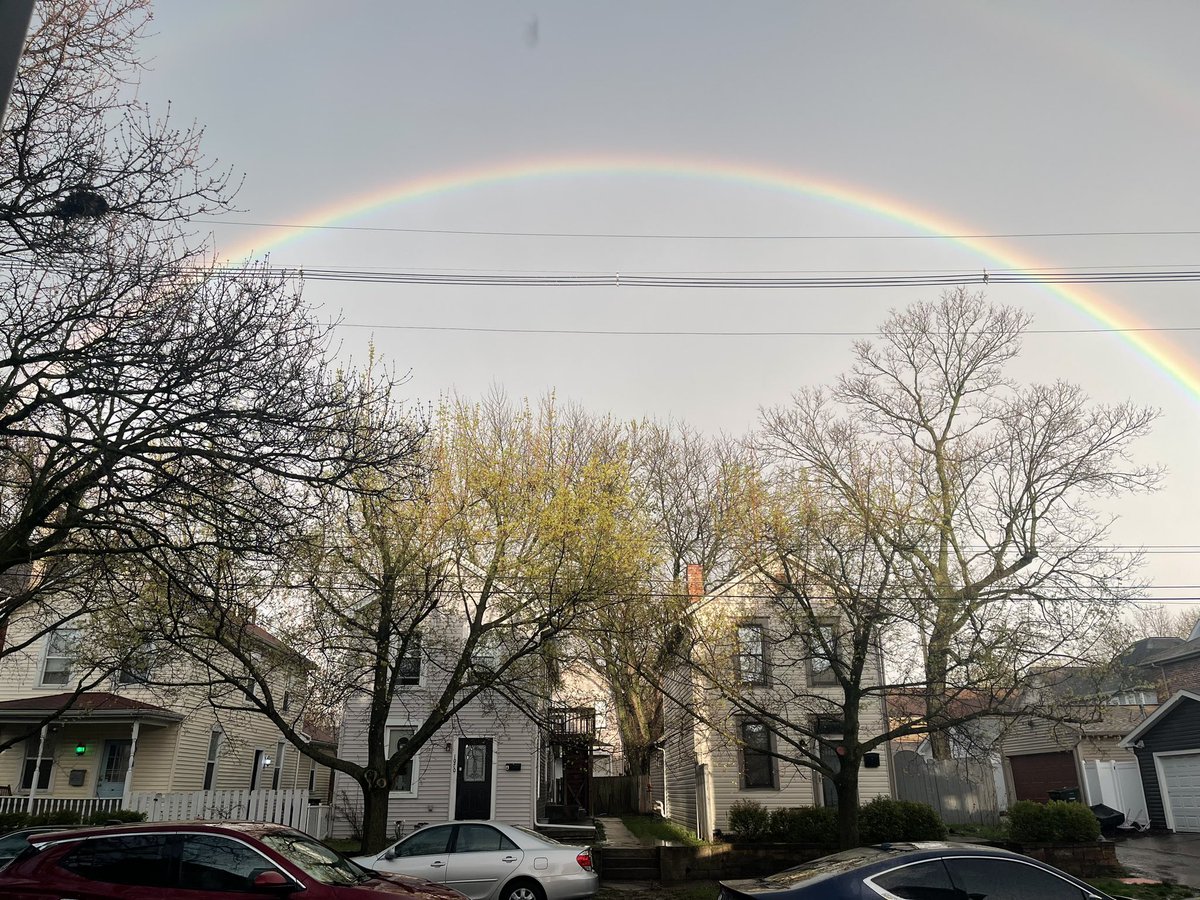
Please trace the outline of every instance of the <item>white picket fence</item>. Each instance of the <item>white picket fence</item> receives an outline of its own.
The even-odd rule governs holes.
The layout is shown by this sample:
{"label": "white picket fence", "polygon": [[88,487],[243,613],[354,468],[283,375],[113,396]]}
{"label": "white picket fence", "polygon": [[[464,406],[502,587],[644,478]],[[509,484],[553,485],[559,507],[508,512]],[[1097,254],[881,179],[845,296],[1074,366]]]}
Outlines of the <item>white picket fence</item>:
{"label": "white picket fence", "polygon": [[50,796],[35,796],[31,803],[27,796],[0,796],[0,814],[30,812],[34,814],[42,814],[61,811],[74,811],[85,817],[100,811],[113,811],[121,808],[121,798],[62,798]]}
{"label": "white picket fence", "polygon": [[1085,798],[1089,805],[1103,804],[1125,813],[1126,823],[1144,825],[1150,822],[1138,764],[1130,761],[1089,760],[1083,762]]}
{"label": "white picket fence", "polygon": [[305,789],[289,790],[219,790],[167,793],[131,792],[128,809],[146,813],[148,822],[191,820],[270,822],[295,828],[323,838],[328,829],[328,816],[322,817],[321,811],[327,808],[309,804],[309,792]]}

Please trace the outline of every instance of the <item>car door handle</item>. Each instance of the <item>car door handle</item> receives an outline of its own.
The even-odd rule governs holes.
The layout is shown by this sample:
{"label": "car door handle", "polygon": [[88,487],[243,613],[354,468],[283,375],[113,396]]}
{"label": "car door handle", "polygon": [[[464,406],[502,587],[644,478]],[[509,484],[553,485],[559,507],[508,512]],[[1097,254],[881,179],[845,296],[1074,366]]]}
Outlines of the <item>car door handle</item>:
{"label": "car door handle", "polygon": [[502,862],[508,863],[515,862],[518,858],[511,856],[507,856],[502,858]]}
{"label": "car door handle", "polygon": [[443,861],[436,861],[430,864],[431,867],[443,867],[447,864]]}

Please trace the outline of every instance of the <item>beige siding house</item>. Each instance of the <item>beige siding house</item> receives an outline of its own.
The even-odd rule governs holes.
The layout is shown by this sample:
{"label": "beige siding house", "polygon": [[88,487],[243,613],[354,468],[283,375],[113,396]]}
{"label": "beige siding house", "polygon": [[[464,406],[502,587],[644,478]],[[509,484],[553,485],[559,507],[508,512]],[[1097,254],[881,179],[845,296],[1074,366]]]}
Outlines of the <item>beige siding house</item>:
{"label": "beige siding house", "polygon": [[[88,662],[89,622],[83,618],[39,636],[34,621],[17,618],[4,636],[10,651],[0,662],[0,740],[20,739],[0,755],[0,796],[45,798],[126,800],[132,791],[170,792],[233,789],[307,789],[318,801],[328,798],[329,772],[298,752],[266,717],[252,712],[220,709],[200,667],[174,659],[147,646],[140,662],[112,674]],[[313,726],[303,727],[332,747],[334,738]],[[248,626],[265,645],[275,640],[267,632]],[[281,696],[289,675],[281,671]],[[155,683],[159,681],[192,686],[167,687]]]}
{"label": "beige siding house", "polygon": [[[778,739],[765,724],[742,712],[692,671],[680,671],[667,688],[664,745],[665,815],[707,839],[716,830],[727,830],[729,809],[738,800],[753,800],[768,808],[831,805],[837,801],[823,776],[811,769],[770,755],[778,746]],[[772,592],[758,575],[733,579],[717,590],[705,594],[699,584],[703,575],[689,566],[689,591],[695,600],[694,613],[738,636],[736,640],[755,643],[747,663],[745,646],[731,662],[729,678],[744,682],[742,689],[753,703],[775,710],[791,721],[820,721],[828,716],[828,707],[821,709],[820,697],[827,696],[836,703],[840,689],[810,664],[797,663],[807,653],[785,644],[798,639],[782,635],[783,627],[773,619],[769,598]],[[859,788],[862,801],[892,794],[886,748],[882,748],[870,767],[861,769]],[[864,712],[861,726],[864,734],[885,732],[886,724],[882,699],[875,699]],[[734,671],[739,665],[755,667],[754,677]],[[880,661],[875,658],[871,683],[878,684]],[[830,719],[828,737],[835,737],[837,725]]]}

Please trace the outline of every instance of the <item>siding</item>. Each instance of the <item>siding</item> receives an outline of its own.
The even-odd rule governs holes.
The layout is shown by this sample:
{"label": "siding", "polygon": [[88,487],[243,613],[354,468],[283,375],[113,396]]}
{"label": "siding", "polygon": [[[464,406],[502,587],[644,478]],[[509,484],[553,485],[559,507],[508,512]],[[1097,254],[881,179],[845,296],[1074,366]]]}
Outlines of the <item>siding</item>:
{"label": "siding", "polygon": [[1153,827],[1166,828],[1166,819],[1161,789],[1153,757],[1153,753],[1180,750],[1200,750],[1200,704],[1185,697],[1178,706],[1170,711],[1141,737],[1144,747],[1135,750],[1140,769],[1150,820]]}
{"label": "siding", "polygon": [[664,762],[666,770],[664,782],[664,801],[668,817],[674,822],[690,830],[697,830],[696,806],[697,802],[696,776],[698,764],[695,741],[696,722],[685,699],[694,695],[689,673],[678,670],[668,678],[667,695],[664,699]]}

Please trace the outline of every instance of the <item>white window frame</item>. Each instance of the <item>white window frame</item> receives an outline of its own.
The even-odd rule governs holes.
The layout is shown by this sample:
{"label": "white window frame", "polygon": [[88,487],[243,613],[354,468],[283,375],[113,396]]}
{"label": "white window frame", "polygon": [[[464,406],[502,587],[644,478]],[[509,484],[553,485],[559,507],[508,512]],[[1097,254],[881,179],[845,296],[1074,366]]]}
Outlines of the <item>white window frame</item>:
{"label": "white window frame", "polygon": [[[214,727],[210,732],[210,739],[205,760],[204,776],[202,780],[202,786],[206,780],[208,785],[202,790],[213,790],[217,789],[219,767],[221,752],[225,737],[222,728]],[[209,774],[209,765],[213,766]],[[216,737],[215,744],[212,738]]]}
{"label": "white window frame", "polygon": [[310,793],[315,793],[316,783],[316,761],[310,758],[309,761],[308,784],[308,789]]}
{"label": "white window frame", "polygon": [[[411,798],[419,798],[420,756],[420,750],[415,754],[410,763],[412,767],[410,781],[411,789],[407,791],[389,789],[390,797]],[[414,734],[420,728],[420,723],[404,721],[389,721],[385,728],[385,752],[390,758],[390,749],[393,744],[393,731],[409,730]]]}
{"label": "white window frame", "polygon": [[[18,790],[20,794],[27,794],[38,782],[42,762],[48,762],[47,773],[47,782],[45,787],[38,785],[37,792],[53,792],[57,766],[55,757],[56,743],[54,735],[48,735],[43,743],[37,733],[26,739],[26,746],[17,780]],[[25,770],[30,760],[34,760],[34,764],[30,786],[26,787],[24,783]],[[41,743],[42,755],[39,760],[37,754]]]}
{"label": "white window frame", "polygon": [[417,675],[415,681],[406,680],[406,677],[399,677],[398,686],[415,687],[422,687],[425,683],[424,677],[426,668],[424,662],[422,649],[423,645],[422,636],[419,630],[411,635],[408,649],[411,653],[397,658],[397,667],[403,659],[407,659],[414,655],[417,661]]}
{"label": "white window frame", "polygon": [[263,762],[265,761],[267,752],[266,748],[254,748],[252,755],[252,767],[249,788],[252,791],[260,788],[260,781],[261,773],[264,767]]}
{"label": "white window frame", "polygon": [[[76,655],[75,650],[81,638],[81,628],[71,625],[62,625],[48,632],[43,643],[42,658],[40,663],[38,684],[40,688],[47,688],[68,689],[72,686],[77,653]],[[66,679],[61,682],[46,683],[46,669],[48,662],[52,659],[58,660],[67,659],[69,663],[65,671]],[[70,656],[60,655],[52,656],[50,651],[54,638],[61,632],[71,632],[74,636]]]}
{"label": "white window frame", "polygon": [[286,742],[283,740],[277,741],[275,758],[273,760],[271,783],[271,790],[279,790],[282,782],[284,757],[286,752]]}

